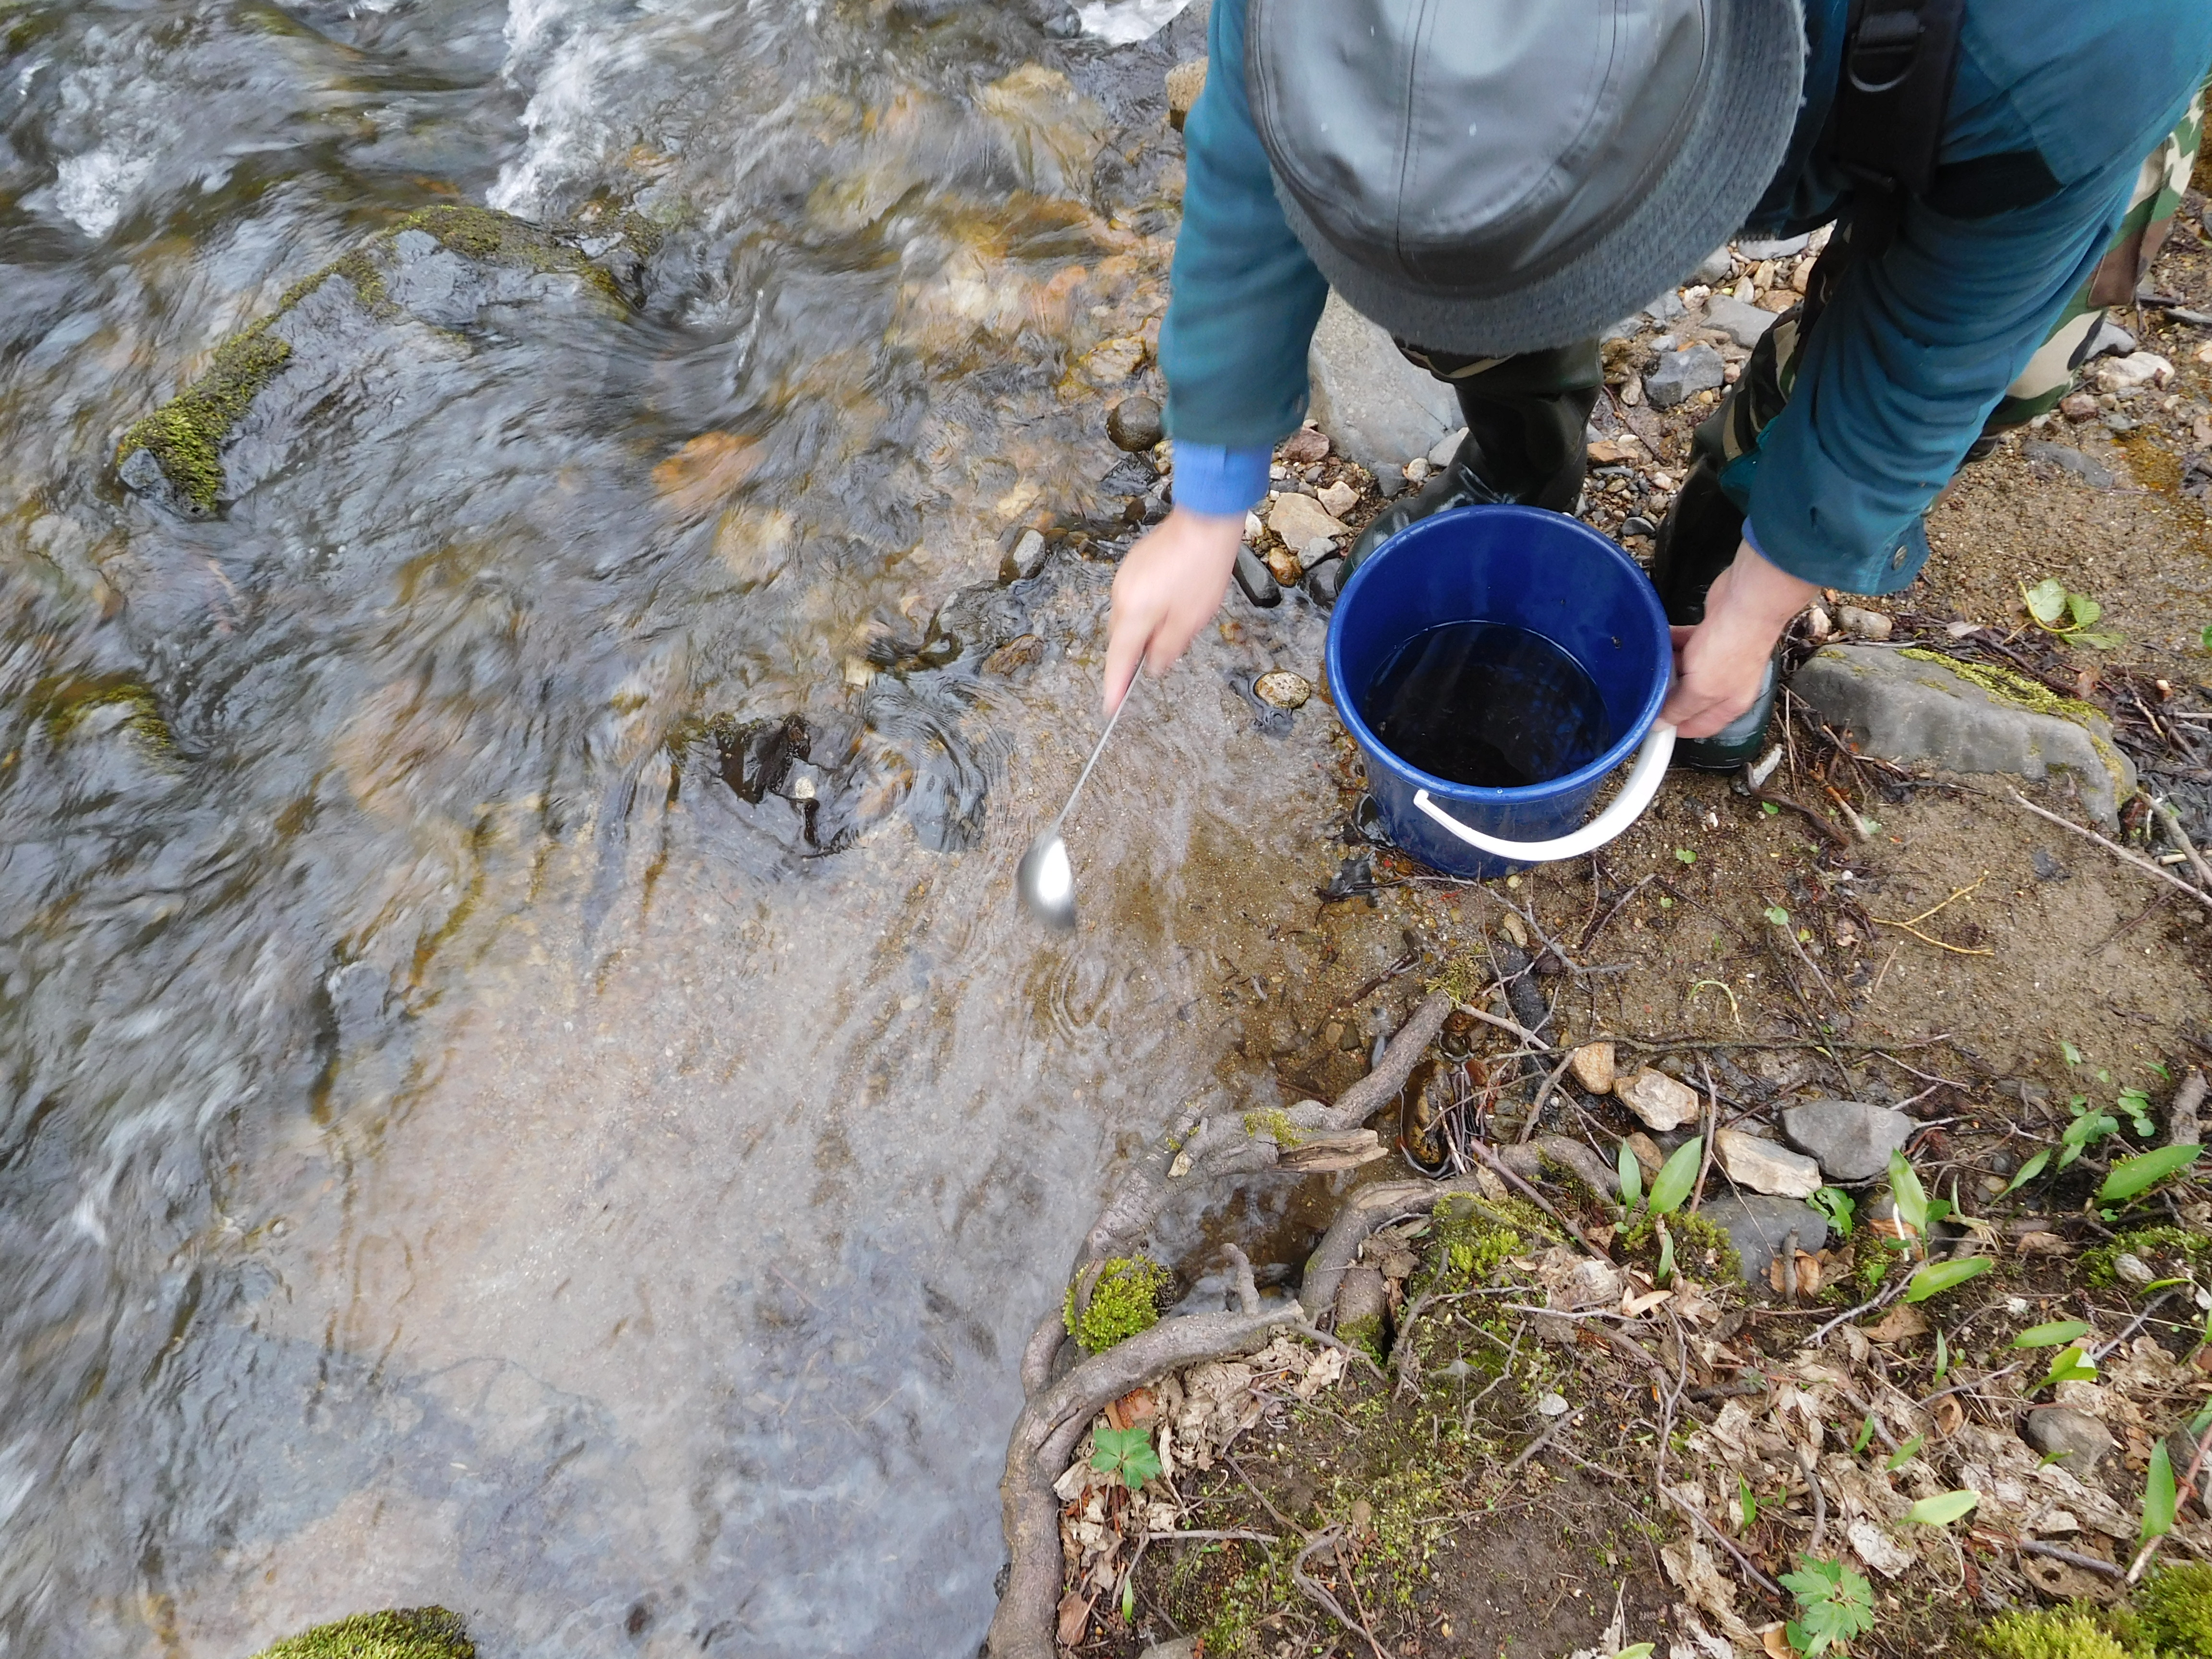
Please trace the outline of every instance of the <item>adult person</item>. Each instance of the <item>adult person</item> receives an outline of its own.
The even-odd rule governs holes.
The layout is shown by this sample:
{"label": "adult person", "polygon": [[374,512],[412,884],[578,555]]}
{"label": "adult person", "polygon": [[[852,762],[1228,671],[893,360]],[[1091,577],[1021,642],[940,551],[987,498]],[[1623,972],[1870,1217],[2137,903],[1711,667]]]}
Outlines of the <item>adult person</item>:
{"label": "adult person", "polygon": [[1207,84],[1186,120],[1187,191],[1160,351],[1175,458],[1175,509],[1128,553],[1115,583],[1105,696],[1116,705],[1140,664],[1164,673],[1218,607],[1274,445],[1304,416],[1308,345],[1330,286],[1456,390],[1469,431],[1453,462],[1419,494],[1389,507],[1352,553],[1420,515],[1468,502],[1515,501],[1571,512],[1583,486],[1584,425],[1600,384],[1598,333],[1684,276],[1738,228],[1778,236],[1836,223],[1804,304],[1771,327],[1694,446],[1697,459],[1659,529],[1652,572],[1675,628],[1679,678],[1664,710],[1689,764],[1732,766],[1764,738],[1780,633],[1822,586],[1870,595],[1908,586],[1929,554],[1921,514],[1978,442],[2057,403],[2104,306],[2131,299],[2194,164],[2212,37],[2206,0],[1213,0]]}

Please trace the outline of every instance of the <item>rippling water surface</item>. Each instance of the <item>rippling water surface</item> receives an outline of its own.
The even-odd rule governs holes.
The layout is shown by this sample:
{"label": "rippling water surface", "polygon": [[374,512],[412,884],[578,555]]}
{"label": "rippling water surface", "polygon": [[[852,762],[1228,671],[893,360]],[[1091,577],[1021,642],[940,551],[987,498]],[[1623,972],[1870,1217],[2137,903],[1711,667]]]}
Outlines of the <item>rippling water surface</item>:
{"label": "rippling water surface", "polygon": [[[1024,1334],[1052,1301],[1115,1153],[1236,1070],[1208,933],[1222,883],[1294,849],[1320,725],[1270,735],[1227,681],[1260,647],[1213,640],[1125,726],[1076,837],[1089,918],[1072,944],[1039,939],[1011,912],[1011,865],[1088,747],[1110,563],[1068,553],[995,600],[1044,656],[1012,676],[929,643],[929,619],[958,590],[994,580],[1016,530],[1096,510],[1103,408],[1158,308],[1182,166],[1158,99],[1162,67],[1199,49],[1194,14],[1139,46],[1057,44],[1022,6],[675,0],[0,0],[0,1654],[230,1656],[339,1612],[436,1600],[467,1612],[486,1653],[972,1653],[1001,1559],[994,1487]],[[237,499],[198,521],[155,508],[117,483],[116,440],[296,283],[416,209],[458,201],[557,223],[647,224],[658,244],[618,305],[588,292],[370,332],[335,360],[294,362],[228,459]],[[798,715],[811,734],[811,803],[730,788],[711,732]],[[1284,611],[1268,626],[1311,659],[1316,624]]]}

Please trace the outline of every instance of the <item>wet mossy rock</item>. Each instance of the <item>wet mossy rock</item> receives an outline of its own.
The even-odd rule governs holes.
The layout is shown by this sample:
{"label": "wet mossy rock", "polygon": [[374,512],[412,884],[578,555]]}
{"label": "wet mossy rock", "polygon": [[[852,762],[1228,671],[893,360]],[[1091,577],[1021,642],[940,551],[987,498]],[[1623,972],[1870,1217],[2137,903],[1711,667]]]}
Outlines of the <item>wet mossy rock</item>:
{"label": "wet mossy rock", "polygon": [[477,1650],[467,1636],[459,1616],[441,1607],[427,1607],[358,1614],[315,1627],[263,1649],[253,1659],[475,1659]]}
{"label": "wet mossy rock", "polygon": [[233,494],[223,457],[259,398],[279,377],[312,368],[328,372],[369,327],[412,320],[447,331],[466,328],[486,307],[549,298],[565,289],[619,313],[630,304],[617,270],[632,273],[652,248],[649,235],[627,221],[601,234],[550,230],[486,208],[441,204],[416,211],[380,231],[363,246],[291,287],[270,313],[218,346],[206,371],[179,396],[130,427],[118,444],[115,459],[124,483],[135,491],[188,517],[208,518]]}
{"label": "wet mossy rock", "polygon": [[1160,1300],[1173,1277],[1167,1269],[1142,1257],[1109,1259],[1084,1270],[1070,1287],[1063,1308],[1064,1328],[1087,1352],[1098,1353],[1155,1325],[1160,1318]]}
{"label": "wet mossy rock", "polygon": [[2086,809],[2102,824],[2116,825],[2118,805],[2136,790],[2134,765],[2112,743],[2110,722],[2091,705],[2056,695],[2034,682],[1989,665],[1965,662],[1919,647],[1893,651],[1873,646],[1828,645],[1808,659],[1793,678],[1792,689],[1827,722],[1856,736],[1868,753],[1957,773],[2009,774],[2039,781],[2055,769],[2073,774]]}

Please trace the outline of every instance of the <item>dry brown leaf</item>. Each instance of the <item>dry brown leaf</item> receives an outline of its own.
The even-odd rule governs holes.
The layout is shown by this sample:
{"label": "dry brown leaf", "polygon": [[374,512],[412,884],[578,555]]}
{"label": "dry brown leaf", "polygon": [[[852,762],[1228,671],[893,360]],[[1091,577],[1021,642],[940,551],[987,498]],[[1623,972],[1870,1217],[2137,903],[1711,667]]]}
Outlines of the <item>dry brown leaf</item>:
{"label": "dry brown leaf", "polygon": [[1767,1274],[1771,1290],[1778,1295],[1786,1295],[1790,1292],[1790,1282],[1788,1267],[1778,1254],[1768,1265]]}
{"label": "dry brown leaf", "polygon": [[1624,1302],[1620,1310],[1621,1314],[1626,1318],[1636,1318],[1671,1299],[1675,1293],[1671,1288],[1652,1291]]}
{"label": "dry brown leaf", "polygon": [[1088,1624],[1091,1601],[1072,1590],[1063,1596],[1059,1605],[1056,1634],[1061,1647],[1074,1647],[1083,1639]]}
{"label": "dry brown leaf", "polygon": [[1157,1401],[1152,1390],[1145,1388],[1138,1388],[1115,1402],[1122,1419],[1121,1425],[1125,1428],[1141,1422],[1150,1421],[1158,1414]]}
{"label": "dry brown leaf", "polygon": [[1817,1295],[1822,1287],[1822,1272],[1820,1261],[1813,1255],[1801,1250],[1796,1254],[1796,1289],[1800,1299]]}
{"label": "dry brown leaf", "polygon": [[1917,1308],[1909,1304],[1900,1304],[1893,1306],[1875,1325],[1868,1328],[1866,1334],[1872,1341],[1885,1344],[1894,1344],[1917,1335],[1924,1334],[1929,1328],[1927,1319]]}
{"label": "dry brown leaf", "polygon": [[694,514],[714,507],[745,481],[758,465],[761,456],[757,437],[712,430],[696,436],[653,469],[653,483],[664,498],[682,514]]}
{"label": "dry brown leaf", "polygon": [[1938,1433],[1947,1437],[1954,1433],[1964,1419],[1964,1410],[1957,1396],[1953,1395],[1939,1401],[1933,1411]]}
{"label": "dry brown leaf", "polygon": [[1764,1651],[1772,1659],[1795,1659],[1795,1652],[1788,1641],[1784,1625],[1777,1624],[1766,1627],[1759,1632]]}

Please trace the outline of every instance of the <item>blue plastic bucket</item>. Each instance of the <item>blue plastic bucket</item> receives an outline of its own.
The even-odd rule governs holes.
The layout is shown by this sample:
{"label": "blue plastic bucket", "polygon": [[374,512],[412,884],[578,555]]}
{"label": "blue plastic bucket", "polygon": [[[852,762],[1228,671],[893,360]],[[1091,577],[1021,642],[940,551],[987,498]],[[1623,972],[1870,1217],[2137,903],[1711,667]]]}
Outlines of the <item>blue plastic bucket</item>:
{"label": "blue plastic bucket", "polygon": [[[1441,872],[1479,878],[1585,852],[1617,835],[1640,814],[1660,784],[1673,746],[1673,728],[1656,721],[1673,673],[1670,637],[1662,604],[1649,578],[1620,547],[1577,520],[1534,507],[1467,507],[1419,520],[1382,544],[1346,581],[1334,607],[1325,662],[1335,710],[1364,752],[1369,786],[1393,842],[1402,850]],[[1474,621],[1508,623],[1538,634],[1569,653],[1589,675],[1602,699],[1614,739],[1603,753],[1573,773],[1522,788],[1480,788],[1440,778],[1411,766],[1377,739],[1360,712],[1371,684],[1407,640],[1437,625]],[[1626,786],[1596,822],[1583,826],[1582,816],[1606,777],[1634,751],[1638,758]]]}

